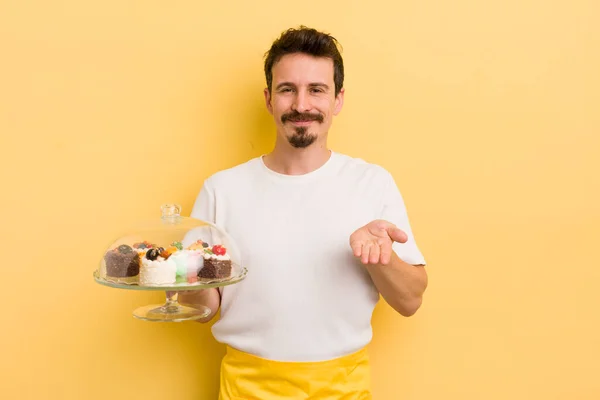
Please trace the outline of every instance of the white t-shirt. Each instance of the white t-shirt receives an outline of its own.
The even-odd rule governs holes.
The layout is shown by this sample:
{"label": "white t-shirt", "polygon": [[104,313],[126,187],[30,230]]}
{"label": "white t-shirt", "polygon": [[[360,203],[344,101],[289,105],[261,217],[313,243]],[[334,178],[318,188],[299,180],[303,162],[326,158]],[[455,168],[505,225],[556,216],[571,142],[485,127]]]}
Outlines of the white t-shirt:
{"label": "white t-shirt", "polygon": [[192,217],[212,222],[230,235],[239,249],[243,264],[248,268],[248,275],[242,282],[222,288],[221,315],[211,329],[216,340],[235,348],[267,359],[283,361],[322,361],[349,354],[363,348],[372,339],[371,316],[380,295],[363,265],[353,255],[348,239],[355,230],[376,219],[383,219],[394,223],[408,234],[408,243],[394,243],[394,249],[400,258],[411,264],[426,264],[415,242],[401,195],[391,175],[382,167],[332,151],[330,159],[319,169],[304,175],[283,175],[270,170],[259,157],[227,170],[218,172],[205,181],[191,213]]}

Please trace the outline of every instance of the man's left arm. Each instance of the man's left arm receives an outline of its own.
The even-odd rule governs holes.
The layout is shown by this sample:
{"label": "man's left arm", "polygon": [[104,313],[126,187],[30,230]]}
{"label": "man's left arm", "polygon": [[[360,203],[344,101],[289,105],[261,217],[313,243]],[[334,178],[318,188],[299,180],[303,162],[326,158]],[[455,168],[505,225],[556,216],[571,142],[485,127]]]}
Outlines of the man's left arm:
{"label": "man's left arm", "polygon": [[389,305],[403,316],[411,316],[420,308],[428,280],[427,274],[424,265],[412,265],[402,260],[393,250],[393,242],[406,243],[408,239],[406,233],[388,221],[382,220],[376,220],[355,231],[350,238],[350,245],[355,256],[362,262],[369,273],[377,289]]}
{"label": "man's left arm", "polygon": [[424,293],[428,283],[428,277],[424,265],[414,265],[406,263],[393,251],[389,262],[386,266],[380,263],[372,264],[366,264],[365,266],[379,292],[389,305],[400,314],[407,317],[413,315],[421,306]]}

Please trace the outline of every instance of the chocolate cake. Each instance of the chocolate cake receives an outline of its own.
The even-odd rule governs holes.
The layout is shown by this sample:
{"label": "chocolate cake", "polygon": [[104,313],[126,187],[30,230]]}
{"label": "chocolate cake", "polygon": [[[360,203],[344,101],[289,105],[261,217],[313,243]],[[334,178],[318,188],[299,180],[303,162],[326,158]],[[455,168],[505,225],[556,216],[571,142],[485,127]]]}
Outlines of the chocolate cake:
{"label": "chocolate cake", "polygon": [[139,254],[127,245],[122,245],[117,248],[109,251],[106,253],[104,258],[106,263],[106,275],[110,277],[123,278],[138,276],[140,269],[140,259]]}
{"label": "chocolate cake", "polygon": [[231,260],[221,260],[210,257],[204,259],[204,266],[200,269],[198,273],[198,277],[204,279],[219,279],[228,278],[231,274],[232,265]]}

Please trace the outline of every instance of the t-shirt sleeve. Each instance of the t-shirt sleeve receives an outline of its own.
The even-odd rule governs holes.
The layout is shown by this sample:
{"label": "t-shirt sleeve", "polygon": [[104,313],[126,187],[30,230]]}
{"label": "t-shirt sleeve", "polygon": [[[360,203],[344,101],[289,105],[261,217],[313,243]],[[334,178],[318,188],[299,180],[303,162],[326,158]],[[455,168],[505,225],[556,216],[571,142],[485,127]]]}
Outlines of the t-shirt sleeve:
{"label": "t-shirt sleeve", "polygon": [[215,224],[216,222],[216,204],[215,199],[214,192],[207,181],[205,181],[196,199],[190,215],[192,217],[200,220],[209,222]]}
{"label": "t-shirt sleeve", "polygon": [[418,247],[413,233],[410,224],[407,212],[403,198],[391,174],[387,173],[387,181],[385,186],[381,216],[382,219],[392,223],[407,234],[408,238],[406,243],[393,242],[393,251],[405,262],[414,265],[426,265],[425,259]]}
{"label": "t-shirt sleeve", "polygon": [[[214,192],[211,190],[209,185],[205,182],[200,191],[196,199],[190,215],[190,217],[210,223],[215,224],[215,216],[216,212]],[[186,233],[182,241],[183,246],[186,247],[198,240],[201,240],[208,243],[215,243],[215,237],[216,231],[211,225],[204,224],[190,230]]]}

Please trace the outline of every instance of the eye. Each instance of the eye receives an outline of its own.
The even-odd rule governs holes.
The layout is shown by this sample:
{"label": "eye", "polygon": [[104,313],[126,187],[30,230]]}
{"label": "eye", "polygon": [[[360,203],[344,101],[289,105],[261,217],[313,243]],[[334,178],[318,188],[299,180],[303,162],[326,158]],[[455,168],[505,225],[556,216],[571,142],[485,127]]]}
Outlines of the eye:
{"label": "eye", "polygon": [[324,90],[322,88],[318,87],[313,87],[315,88],[311,88],[311,92],[314,93],[324,93]]}
{"label": "eye", "polygon": [[292,92],[292,89],[288,87],[284,87],[286,88],[282,88],[278,91],[281,93],[285,93]]}

